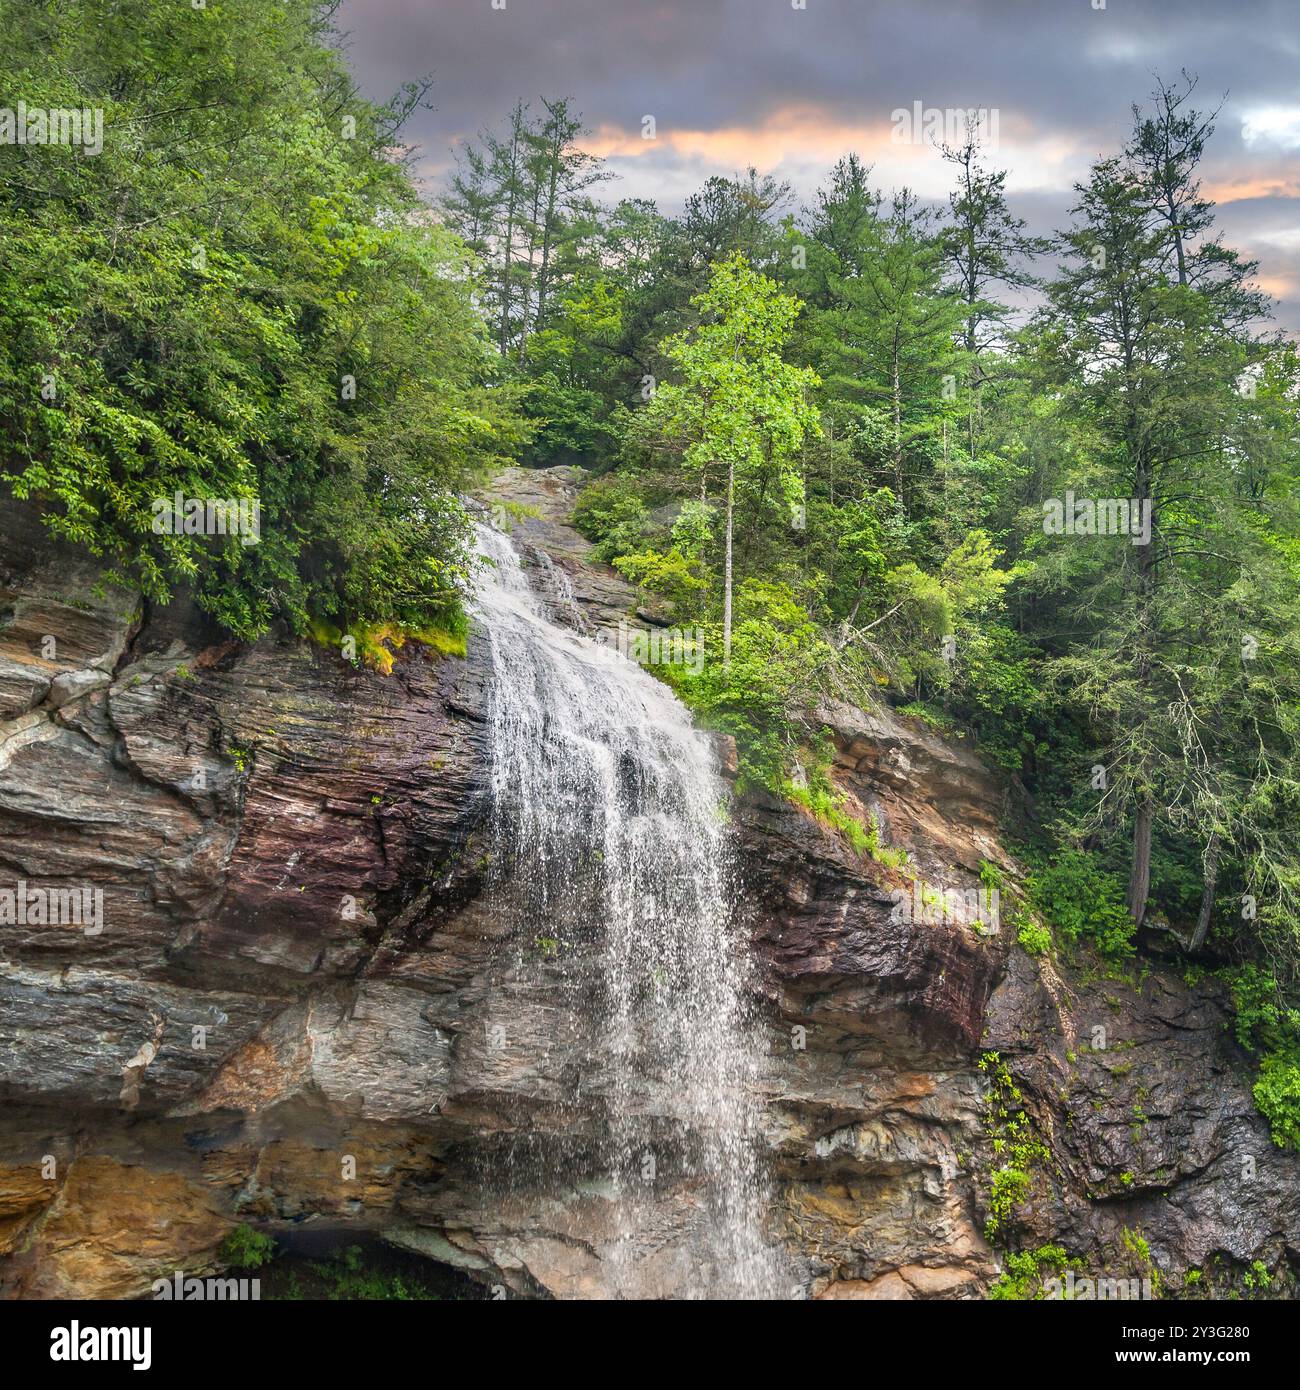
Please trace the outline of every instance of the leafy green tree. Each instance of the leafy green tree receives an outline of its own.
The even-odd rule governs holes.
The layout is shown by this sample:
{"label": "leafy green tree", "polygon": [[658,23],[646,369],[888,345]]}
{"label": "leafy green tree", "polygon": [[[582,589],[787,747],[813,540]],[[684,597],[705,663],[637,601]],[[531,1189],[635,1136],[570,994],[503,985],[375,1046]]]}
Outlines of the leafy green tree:
{"label": "leafy green tree", "polygon": [[801,305],[736,254],[714,267],[709,288],[693,301],[700,312],[700,327],[664,345],[664,354],[679,372],[680,382],[660,385],[642,420],[642,429],[682,443],[684,466],[700,479],[701,500],[706,499],[710,480],[717,472],[725,471],[723,613],[724,662],[731,657],[734,525],[737,478],[774,471],[791,507],[802,505],[802,483],[792,463],[806,435],[820,428],[806,394],[819,383],[814,371],[788,365],[781,355]]}
{"label": "leafy green tree", "polygon": [[681,247],[696,274],[708,278],[714,265],[737,255],[760,270],[770,270],[780,251],[780,239],[774,224],[774,216],[792,195],[789,186],[751,167],[743,178],[711,177],[701,190],[687,199],[681,225]]}
{"label": "leafy green tree", "polygon": [[906,188],[894,196],[887,211],[867,183],[867,170],[851,155],[838,163],[811,213],[808,233],[791,227],[787,233],[792,253],[803,251],[804,269],[791,274],[791,284],[810,307],[798,347],[826,383],[827,411],[846,433],[873,432],[885,448],[875,459],[879,482],[888,483],[899,506],[926,511],[925,495],[912,499],[913,488],[927,495],[935,470],[935,445],[958,406],[954,386],[961,371],[955,344],[963,313],[960,300],[944,285],[944,249],[931,215]]}
{"label": "leafy green tree", "polygon": [[1188,105],[1198,81],[1184,71],[1179,84],[1168,84],[1157,76],[1150,114],[1133,105],[1134,131],[1125,153],[1127,162],[1136,172],[1152,213],[1164,223],[1168,233],[1163,243],[1166,261],[1182,287],[1200,280],[1218,258],[1215,242],[1202,241],[1196,254],[1190,248],[1213,224],[1212,203],[1201,197],[1197,171],[1207,143],[1212,134],[1218,110],[1207,115]]}
{"label": "leafy green tree", "polygon": [[[60,144],[7,149],[0,199],[0,417],[7,447],[2,479],[18,497],[36,500],[51,531],[108,558],[114,574],[161,601],[181,582],[231,631],[252,638],[278,618],[300,633],[315,625],[455,626],[469,558],[468,525],[455,492],[523,442],[510,393],[489,389],[496,364],[473,301],[475,286],[465,249],[448,231],[428,225],[403,161],[391,153],[420,88],[381,108],[360,99],[338,56],[327,20],[310,0],[179,9],[166,0],[90,0],[76,8],[41,0],[22,7],[0,60],[7,88],[49,106],[102,107],[105,148],[94,157]],[[154,533],[155,501],[181,492],[185,497],[258,500],[261,541]]]}

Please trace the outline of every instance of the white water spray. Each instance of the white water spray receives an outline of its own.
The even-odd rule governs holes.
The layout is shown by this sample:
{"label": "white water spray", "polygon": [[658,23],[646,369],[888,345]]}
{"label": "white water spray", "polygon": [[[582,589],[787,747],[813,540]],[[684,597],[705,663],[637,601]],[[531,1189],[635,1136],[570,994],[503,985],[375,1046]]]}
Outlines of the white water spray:
{"label": "white water spray", "polygon": [[[732,861],[726,824],[725,793],[712,746],[667,687],[618,653],[552,622],[530,587],[512,543],[498,531],[479,526],[479,549],[492,562],[479,584],[476,605],[490,642],[493,671],[490,717],[498,905],[513,916],[516,929],[558,952],[572,952],[592,1055],[607,1109],[599,1155],[614,1206],[616,1237],[602,1257],[602,1278],[611,1296],[762,1297],[777,1293],[778,1264],[760,1231],[766,1190],[759,1159],[757,1087],[763,1047],[749,1016],[741,945],[732,930]],[[687,1210],[686,1235],[665,1231],[660,1192],[669,1187]],[[557,1190],[573,1176],[555,1172]]]}

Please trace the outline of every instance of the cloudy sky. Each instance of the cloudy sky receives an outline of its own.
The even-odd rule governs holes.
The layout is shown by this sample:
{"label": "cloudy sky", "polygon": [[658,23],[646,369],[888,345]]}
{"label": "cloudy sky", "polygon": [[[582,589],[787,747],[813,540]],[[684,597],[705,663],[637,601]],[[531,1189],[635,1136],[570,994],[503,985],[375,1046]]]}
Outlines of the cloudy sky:
{"label": "cloudy sky", "polygon": [[[1064,224],[1073,184],[1099,154],[1116,152],[1130,129],[1130,104],[1151,91],[1154,71],[1171,80],[1184,68],[1198,76],[1200,106],[1224,104],[1204,167],[1204,188],[1218,203],[1226,241],[1260,261],[1259,284],[1275,297],[1278,325],[1300,337],[1300,3],[1296,0],[804,0],[665,0],[494,0],[422,0],[344,0],[340,13],[352,64],[367,94],[381,100],[402,82],[431,75],[430,105],[407,126],[430,194],[437,191],[459,140],[501,120],[517,98],[571,96],[590,127],[585,147],[606,157],[617,176],[605,196],[651,196],[669,213],[711,173],[731,174],[751,164],[789,181],[805,199],[840,154],[854,149],[873,165],[880,187],[908,184],[924,197],[945,197],[948,171],[935,149],[891,140],[891,114],[901,107],[997,109],[998,163],[1007,169],[1011,204],[1038,231]],[[641,138],[645,116],[655,116],[657,139]]]}

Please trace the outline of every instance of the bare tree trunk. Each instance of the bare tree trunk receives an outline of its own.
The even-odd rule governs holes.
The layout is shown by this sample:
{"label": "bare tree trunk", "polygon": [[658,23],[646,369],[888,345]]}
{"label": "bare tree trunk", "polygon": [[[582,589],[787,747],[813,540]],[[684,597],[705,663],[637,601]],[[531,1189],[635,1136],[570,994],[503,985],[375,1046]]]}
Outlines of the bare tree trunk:
{"label": "bare tree trunk", "polygon": [[1150,882],[1151,850],[1155,807],[1150,796],[1146,795],[1137,810],[1134,830],[1132,867],[1127,899],[1129,910],[1136,925],[1141,926],[1144,918]]}
{"label": "bare tree trunk", "polygon": [[[1130,912],[1136,925],[1142,926],[1150,883],[1151,849],[1155,810],[1149,757],[1143,756],[1138,766],[1136,778],[1141,793],[1134,826],[1132,866],[1127,898]],[[1155,528],[1153,507],[1152,531],[1147,544],[1139,548],[1136,608],[1137,678],[1138,689],[1146,694],[1151,680],[1156,573],[1154,568]],[[1136,458],[1135,492],[1140,506],[1151,501],[1153,488],[1150,465],[1144,449],[1135,446],[1139,432],[1131,408],[1127,431],[1131,452]]]}
{"label": "bare tree trunk", "polygon": [[520,146],[524,121],[523,107],[520,102],[512,115],[511,140],[507,184],[506,226],[502,260],[501,305],[501,321],[499,331],[499,349],[503,359],[508,353],[512,270],[513,266],[515,226],[519,193],[518,176]]}
{"label": "bare tree trunk", "polygon": [[902,442],[901,409],[900,348],[898,329],[895,328],[892,351],[892,397],[894,440],[893,457],[897,497],[901,503],[903,496],[903,451]]}
{"label": "bare tree trunk", "polygon": [[868,571],[864,568],[859,583],[854,602],[842,625],[840,647],[845,644],[852,629],[865,596],[866,582]]}
{"label": "bare tree trunk", "polygon": [[[828,454],[829,476],[829,500],[832,512],[836,505],[835,474],[834,425],[832,420],[826,419],[826,434],[828,443],[831,447]],[[836,562],[838,546],[831,546],[829,561],[829,574],[832,592],[836,577]]]}
{"label": "bare tree trunk", "polygon": [[[968,452],[970,460],[974,462],[976,455],[976,403],[979,387],[979,366],[976,355],[976,328],[975,321],[973,317],[967,320],[965,339],[969,377],[968,384],[970,395],[968,402]],[[976,290],[973,283],[968,286],[969,301],[973,303],[976,296]],[[972,243],[969,253],[972,259],[972,267],[975,253]]]}
{"label": "bare tree trunk", "polygon": [[555,134],[549,153],[549,181],[542,239],[540,276],[538,288],[538,302],[536,325],[538,331],[544,328],[550,279],[552,248],[556,229],[555,225],[560,161],[562,157],[560,136]]}
{"label": "bare tree trunk", "polygon": [[766,446],[767,457],[756,506],[753,511],[746,535],[742,542],[740,558],[742,564],[747,563],[757,531],[762,519],[762,515],[770,480],[770,473],[772,442],[769,436]]}
{"label": "bare tree trunk", "polygon": [[527,358],[527,347],[530,330],[530,314],[534,280],[533,272],[537,249],[537,228],[541,212],[540,204],[541,192],[540,181],[534,187],[532,217],[530,226],[527,268],[522,287],[522,313],[518,359],[522,364]]}
{"label": "bare tree trunk", "polygon": [[724,666],[730,666],[732,627],[733,526],[734,500],[734,482],[735,474],[734,461],[730,461],[728,468],[727,503],[726,508],[725,574],[724,585]]}
{"label": "bare tree trunk", "polygon": [[1198,918],[1189,949],[1193,954],[1201,949],[1207,936],[1212,914],[1220,857],[1220,842],[1217,832],[1212,832],[1207,845],[1205,859],[1203,894]]}

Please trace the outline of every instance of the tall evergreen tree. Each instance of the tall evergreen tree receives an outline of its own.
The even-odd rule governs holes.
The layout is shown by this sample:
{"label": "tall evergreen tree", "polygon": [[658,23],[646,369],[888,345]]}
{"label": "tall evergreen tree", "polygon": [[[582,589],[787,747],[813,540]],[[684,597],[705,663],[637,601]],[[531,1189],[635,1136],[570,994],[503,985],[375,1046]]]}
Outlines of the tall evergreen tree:
{"label": "tall evergreen tree", "polygon": [[997,298],[1008,290],[1026,291],[1036,283],[1030,267],[1031,258],[1049,249],[1049,241],[1027,235],[1025,220],[1012,215],[1006,200],[1004,170],[989,170],[982,164],[975,129],[969,128],[961,145],[943,147],[944,158],[956,168],[957,184],[949,196],[949,221],[944,230],[943,242],[952,281],[964,307],[961,337],[968,375],[967,443],[970,459],[976,459],[980,390],[986,375],[983,356],[1006,339],[1009,308]]}
{"label": "tall evergreen tree", "polygon": [[1200,288],[1170,280],[1172,226],[1152,210],[1150,185],[1120,160],[1105,160],[1080,192],[1076,225],[1062,240],[1071,263],[1048,288],[1050,309],[1042,324],[1045,348],[1059,370],[1057,387],[1067,392],[1103,445],[1089,496],[1128,499],[1150,526],[1146,543],[1127,545],[1114,536],[1089,543],[1098,549],[1087,605],[1096,617],[1089,654],[1065,659],[1064,668],[1108,728],[1109,783],[1104,801],[1115,814],[1131,818],[1133,828],[1128,903],[1135,922],[1142,923],[1150,888],[1153,835],[1159,807],[1179,801],[1189,772],[1166,712],[1190,694],[1177,679],[1187,594],[1199,605],[1218,596],[1227,581],[1212,563],[1230,557],[1241,520],[1233,457],[1215,444],[1237,409],[1236,382],[1247,359],[1245,345],[1233,329],[1260,300],[1248,287],[1249,264],[1218,260],[1218,273]]}

